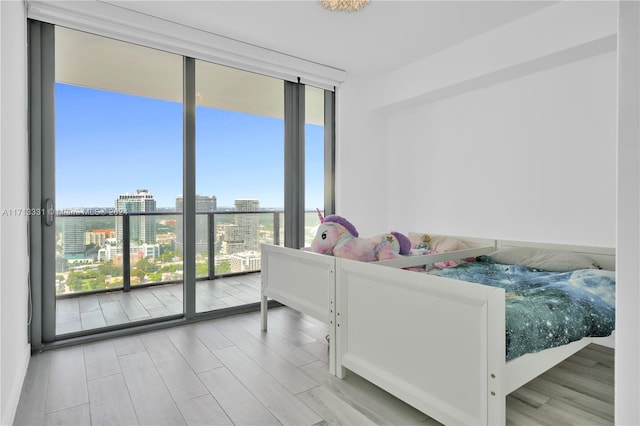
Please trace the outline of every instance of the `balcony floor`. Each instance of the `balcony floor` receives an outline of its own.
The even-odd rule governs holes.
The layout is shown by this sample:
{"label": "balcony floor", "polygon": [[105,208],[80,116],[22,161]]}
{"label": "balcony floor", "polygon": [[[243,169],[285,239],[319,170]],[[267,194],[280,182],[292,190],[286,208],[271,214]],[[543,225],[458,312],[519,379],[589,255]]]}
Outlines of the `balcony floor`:
{"label": "balcony floor", "polygon": [[[183,313],[183,283],[177,283],[141,288],[132,287],[130,292],[117,291],[99,294],[81,295],[57,300],[56,315],[56,331],[57,335],[143,320]],[[204,281],[197,281],[196,286],[196,312],[204,312],[252,303],[259,302],[261,281],[259,272]]]}

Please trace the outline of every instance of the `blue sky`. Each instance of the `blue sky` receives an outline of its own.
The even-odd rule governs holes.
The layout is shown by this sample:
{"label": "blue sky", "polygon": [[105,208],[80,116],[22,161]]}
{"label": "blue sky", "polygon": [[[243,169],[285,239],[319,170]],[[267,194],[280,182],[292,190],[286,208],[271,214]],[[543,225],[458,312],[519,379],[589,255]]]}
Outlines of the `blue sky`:
{"label": "blue sky", "polygon": [[[156,198],[158,207],[175,207],[175,196],[182,194],[182,104],[178,103],[56,83],[56,205],[59,209],[75,207],[112,207],[118,194],[133,193],[140,188],[148,189]],[[236,198],[254,198],[260,200],[260,207],[282,208],[284,204],[283,187],[283,120],[229,111],[198,107],[196,113],[196,192],[201,195],[215,195],[219,207],[232,206]],[[323,208],[323,126],[306,125],[306,209]]]}

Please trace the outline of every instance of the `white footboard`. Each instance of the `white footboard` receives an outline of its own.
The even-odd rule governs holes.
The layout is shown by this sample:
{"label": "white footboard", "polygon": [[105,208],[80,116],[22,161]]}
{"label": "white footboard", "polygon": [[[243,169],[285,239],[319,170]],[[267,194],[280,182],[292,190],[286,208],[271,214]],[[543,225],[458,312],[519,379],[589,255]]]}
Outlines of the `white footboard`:
{"label": "white footboard", "polygon": [[[261,295],[261,314],[262,330],[266,331],[268,318],[267,303],[269,297],[329,325],[329,342],[335,342],[335,264],[336,258],[301,250],[282,247],[273,245],[263,244],[261,248],[261,259],[262,267],[261,278],[262,282]],[[335,357],[334,344],[330,345],[330,371],[335,375]]]}
{"label": "white footboard", "polygon": [[336,291],[337,297],[336,328],[337,374],[342,377],[346,368],[369,380],[434,418],[446,424],[505,424],[505,393],[503,388],[505,368],[505,297],[503,289],[484,286],[392,268],[340,259],[336,259]]}

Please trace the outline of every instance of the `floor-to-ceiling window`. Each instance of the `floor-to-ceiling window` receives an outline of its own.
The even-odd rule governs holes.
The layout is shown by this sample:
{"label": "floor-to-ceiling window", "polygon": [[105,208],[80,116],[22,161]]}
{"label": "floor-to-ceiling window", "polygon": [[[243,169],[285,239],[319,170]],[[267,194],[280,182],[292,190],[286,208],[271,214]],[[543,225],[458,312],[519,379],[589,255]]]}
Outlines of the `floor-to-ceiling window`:
{"label": "floor-to-ceiling window", "polygon": [[325,214],[325,167],[327,160],[331,161],[331,149],[326,149],[325,138],[325,133],[331,130],[328,124],[325,129],[325,90],[307,85],[305,89],[305,202],[304,240],[305,246],[309,246],[314,237],[320,221],[317,211]]}
{"label": "floor-to-ceiling window", "polygon": [[[327,139],[326,103],[327,91],[284,80],[66,28],[33,21],[30,26],[31,144],[31,204],[47,212],[41,219],[32,218],[32,275],[35,281],[32,338],[35,348],[40,344],[172,319],[189,318],[217,310],[259,304],[260,243],[284,244],[287,233],[310,235],[318,215],[288,207],[285,199],[294,200],[310,211],[326,209],[326,170],[334,165],[326,153]],[[304,131],[286,135],[286,117],[302,117]],[[305,154],[303,167],[292,171],[291,152]],[[287,193],[287,182],[306,182],[301,192]],[[297,104],[287,99],[285,86],[296,91]],[[297,227],[287,227],[284,217],[298,217]]]}
{"label": "floor-to-ceiling window", "polygon": [[[181,215],[173,209],[175,196],[180,193],[182,178],[182,56],[56,26],[55,31],[55,79],[54,104],[55,126],[54,157],[55,241],[47,241],[55,245],[55,284],[56,304],[56,336],[183,313],[181,290],[173,285],[156,286],[157,284],[182,282],[182,260],[174,248],[175,226]],[[149,287],[142,290],[128,293],[134,287]]]}
{"label": "floor-to-ceiling window", "polygon": [[[277,243],[280,230],[279,218],[284,205],[284,81],[278,79],[203,61],[195,61],[196,83],[196,266],[198,278],[260,271],[260,243]],[[215,280],[198,284],[196,292],[196,307],[199,312],[258,302],[260,297],[259,280],[244,276],[232,283]]]}

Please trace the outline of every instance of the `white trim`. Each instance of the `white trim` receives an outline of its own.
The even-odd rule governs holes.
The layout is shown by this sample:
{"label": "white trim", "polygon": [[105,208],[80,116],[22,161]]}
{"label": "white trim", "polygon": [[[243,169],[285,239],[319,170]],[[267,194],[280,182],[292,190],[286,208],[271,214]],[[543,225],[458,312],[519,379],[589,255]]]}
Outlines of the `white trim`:
{"label": "white trim", "polygon": [[70,28],[166,51],[291,81],[297,82],[299,77],[301,82],[325,89],[332,90],[347,78],[345,71],[246,43],[171,22],[133,11],[101,1],[53,1],[27,0],[27,17]]}

